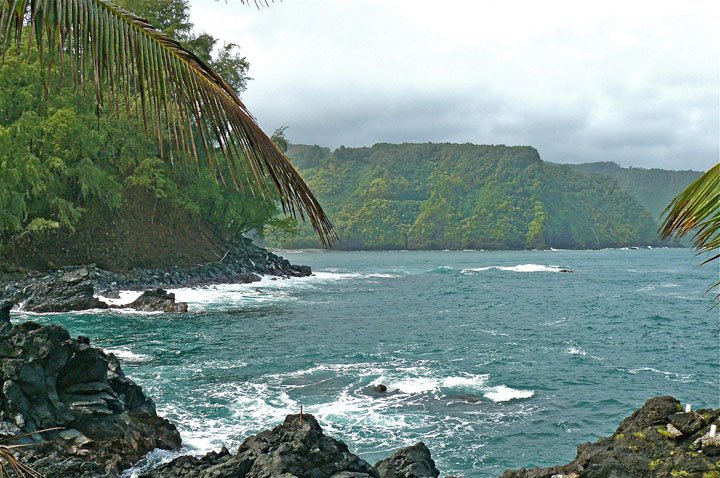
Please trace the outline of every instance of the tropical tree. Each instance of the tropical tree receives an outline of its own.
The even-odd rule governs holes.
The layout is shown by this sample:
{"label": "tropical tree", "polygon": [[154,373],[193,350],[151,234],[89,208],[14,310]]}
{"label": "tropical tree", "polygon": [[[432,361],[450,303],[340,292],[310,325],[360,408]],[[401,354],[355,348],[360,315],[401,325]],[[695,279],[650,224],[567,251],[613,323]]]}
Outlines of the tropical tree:
{"label": "tropical tree", "polygon": [[[337,237],[329,220],[316,198],[281,150],[262,130],[230,84],[202,59],[174,39],[156,29],[147,21],[105,0],[0,0],[0,50],[3,60],[11,50],[21,48],[23,37],[29,30],[28,47],[34,43],[39,52],[43,74],[47,80],[53,65],[58,65],[62,75],[69,71],[70,81],[79,89],[91,87],[96,96],[98,114],[108,109],[120,111],[142,123],[147,134],[156,137],[160,156],[164,159],[189,165],[195,164],[204,156],[218,180],[259,197],[277,197],[285,214],[309,220],[324,245],[331,245]],[[244,3],[258,5],[256,0],[240,0]]]}
{"label": "tropical tree", "polygon": [[[711,262],[720,258],[720,198],[720,162],[705,173],[676,197],[664,212],[665,218],[660,229],[661,236],[666,239],[672,236],[682,237],[692,232],[694,245],[699,254],[705,253],[710,255],[703,263]],[[720,286],[719,282],[712,287]],[[716,298],[720,299],[720,292]]]}

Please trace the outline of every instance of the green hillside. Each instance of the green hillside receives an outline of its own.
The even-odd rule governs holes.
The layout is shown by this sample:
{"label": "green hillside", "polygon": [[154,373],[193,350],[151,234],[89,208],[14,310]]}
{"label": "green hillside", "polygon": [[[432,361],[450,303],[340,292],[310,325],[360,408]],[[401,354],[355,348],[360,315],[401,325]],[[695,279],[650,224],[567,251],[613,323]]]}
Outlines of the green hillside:
{"label": "green hillside", "polygon": [[626,168],[612,162],[589,163],[570,165],[574,170],[587,174],[603,175],[613,177],[622,189],[635,197],[651,214],[653,218],[657,220],[672,199],[696,179],[701,176],[702,172],[688,170],[676,171],[657,169],[648,169],[632,167]]}
{"label": "green hillside", "polygon": [[[611,178],[584,175],[567,166],[543,162],[534,148],[497,145],[445,144],[377,144],[369,148],[340,148],[334,151],[317,146],[290,145],[288,154],[316,194],[334,222],[342,241],[339,247],[347,249],[460,249],[595,248],[657,244],[656,227],[649,212]],[[280,247],[312,247],[318,245],[309,229],[301,229],[295,236],[269,238],[270,245]]]}

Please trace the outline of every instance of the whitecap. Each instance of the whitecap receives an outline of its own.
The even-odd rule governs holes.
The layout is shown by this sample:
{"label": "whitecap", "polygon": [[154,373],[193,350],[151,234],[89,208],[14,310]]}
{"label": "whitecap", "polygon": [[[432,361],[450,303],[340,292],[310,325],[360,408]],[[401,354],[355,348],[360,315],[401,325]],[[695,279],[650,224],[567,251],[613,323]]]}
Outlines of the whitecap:
{"label": "whitecap", "polygon": [[656,369],[651,367],[643,367],[639,368],[626,370],[622,369],[617,369],[621,371],[626,371],[631,374],[636,374],[644,372],[649,372],[664,375],[666,379],[674,381],[678,381],[684,383],[692,382],[694,377],[694,373],[687,374],[683,374],[661,370]]}
{"label": "whitecap", "polygon": [[491,388],[490,390],[484,393],[484,396],[494,402],[504,402],[516,399],[524,399],[531,398],[535,392],[531,390],[520,390],[511,388],[504,385],[500,385]]}
{"label": "whitecap", "polygon": [[582,348],[575,346],[571,346],[564,350],[566,354],[571,355],[585,356],[588,354]]}
{"label": "whitecap", "polygon": [[469,388],[480,389],[485,386],[485,385],[489,379],[489,375],[484,374],[482,375],[477,375],[455,376],[448,377],[442,380],[442,386],[446,388]]}
{"label": "whitecap", "polygon": [[440,383],[436,380],[423,377],[418,377],[414,378],[407,378],[390,384],[388,388],[392,390],[394,389],[407,394],[418,394],[438,390]]}
{"label": "whitecap", "polygon": [[461,270],[461,273],[468,274],[468,273],[488,271],[494,269],[502,271],[507,271],[524,273],[541,272],[549,272],[558,273],[568,270],[554,265],[528,264],[520,264],[515,266],[489,266],[474,268],[466,268]]}
{"label": "whitecap", "polygon": [[113,354],[119,359],[125,362],[133,363],[137,363],[148,362],[152,360],[152,356],[133,352],[128,346],[123,346],[115,348],[105,348],[103,349],[106,354]]}

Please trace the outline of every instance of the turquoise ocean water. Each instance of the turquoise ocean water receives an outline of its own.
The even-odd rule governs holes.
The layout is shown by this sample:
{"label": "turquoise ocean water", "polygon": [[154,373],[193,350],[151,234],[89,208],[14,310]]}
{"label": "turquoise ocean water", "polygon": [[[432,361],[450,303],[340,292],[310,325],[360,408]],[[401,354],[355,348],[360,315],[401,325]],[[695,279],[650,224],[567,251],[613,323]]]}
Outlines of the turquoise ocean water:
{"label": "turquoise ocean water", "polygon": [[[672,395],[698,408],[720,406],[719,310],[710,310],[713,295],[703,291],[718,278],[717,265],[696,267],[702,261],[689,250],[638,250],[495,252],[283,252],[294,263],[312,265],[314,277],[176,291],[178,299],[190,302],[190,313],[183,315],[93,312],[73,314],[16,314],[16,319],[58,323],[122,358],[124,370],[156,400],[160,412],[178,424],[188,450],[199,454],[226,444],[232,451],[246,436],[277,424],[288,414],[304,410],[317,416],[325,429],[371,463],[390,454],[394,449],[422,440],[429,446],[442,473],[473,477],[497,476],[510,467],[562,464],[574,458],[576,445],[612,433],[621,419],[653,395]],[[382,382],[392,391],[384,396],[373,393],[372,386]],[[150,459],[169,459],[168,454],[156,453]]]}

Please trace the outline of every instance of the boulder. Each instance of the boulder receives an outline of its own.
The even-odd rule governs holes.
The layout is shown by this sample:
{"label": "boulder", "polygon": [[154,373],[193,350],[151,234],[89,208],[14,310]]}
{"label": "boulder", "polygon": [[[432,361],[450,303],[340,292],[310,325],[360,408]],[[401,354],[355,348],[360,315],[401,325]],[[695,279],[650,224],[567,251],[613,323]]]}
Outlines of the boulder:
{"label": "boulder", "polygon": [[19,435],[57,427],[63,429],[35,434],[20,440],[29,447],[19,449],[20,458],[46,476],[61,476],[69,478],[114,477],[155,448],[178,449],[181,443],[179,434],[174,425],[157,415],[154,402],[144,394],[142,388],[125,376],[118,361],[111,355],[89,345],[87,340],[73,340],[61,326],[42,326],[33,322],[25,322],[0,333],[0,425],[3,435]]}
{"label": "boulder", "polygon": [[183,302],[176,302],[175,293],[170,293],[160,288],[144,291],[141,296],[131,303],[125,305],[117,306],[119,308],[132,308],[140,311],[159,312],[166,312],[171,313],[188,311],[188,304]]}
{"label": "boulder", "polygon": [[414,445],[399,450],[389,457],[380,461],[375,464],[375,469],[378,471],[380,478],[437,478],[439,475],[439,471],[436,467],[429,450],[424,443],[419,442]]}
{"label": "boulder", "polygon": [[219,453],[212,453],[200,458],[182,457],[140,476],[146,478],[175,478],[179,477],[216,478],[259,478],[276,477],[325,478],[360,478],[365,477],[378,478],[378,474],[372,466],[349,451],[345,444],[324,434],[315,417],[309,414],[288,415],[283,424],[250,437],[243,442],[235,455],[230,455],[225,449]]}
{"label": "boulder", "polygon": [[110,306],[94,297],[94,288],[90,272],[87,268],[81,268],[68,272],[50,275],[44,278],[33,281],[17,294],[19,300],[24,300],[23,309],[32,312],[63,312],[92,309],[106,309]]}

